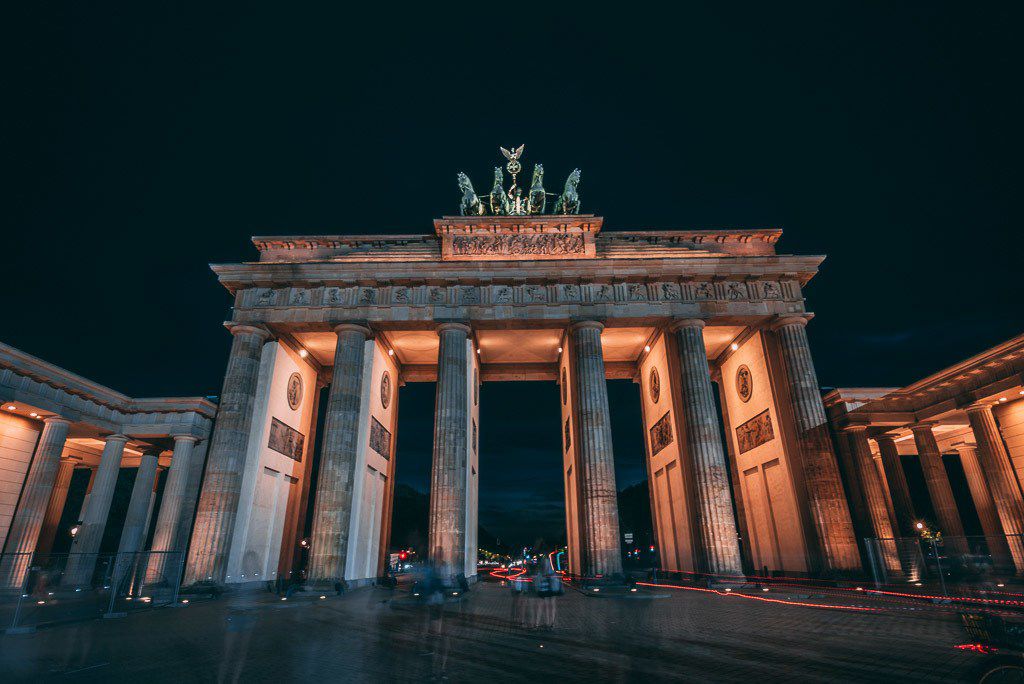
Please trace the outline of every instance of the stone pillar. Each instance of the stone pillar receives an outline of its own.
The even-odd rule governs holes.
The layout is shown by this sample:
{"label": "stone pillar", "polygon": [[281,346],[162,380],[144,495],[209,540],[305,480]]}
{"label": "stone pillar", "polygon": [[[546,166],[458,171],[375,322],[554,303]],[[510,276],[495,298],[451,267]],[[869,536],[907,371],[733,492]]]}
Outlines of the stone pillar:
{"label": "stone pillar", "polygon": [[58,526],[63,513],[71,481],[74,471],[75,461],[70,459],[61,459],[52,493],[48,504],[38,542],[35,551],[39,555],[45,555],[50,553],[58,530]]}
{"label": "stone pillar", "polygon": [[118,555],[125,554],[135,554],[142,550],[142,546],[145,540],[146,524],[151,503],[153,498],[154,482],[156,477],[159,452],[155,450],[146,450],[141,457],[123,527],[118,549]]}
{"label": "stone pillar", "polygon": [[146,579],[146,583],[176,582],[181,559],[174,554],[184,551],[179,544],[179,532],[189,479],[192,468],[192,458],[197,438],[189,435],[174,436],[174,449],[169,470],[165,484],[152,544]]}
{"label": "stone pillar", "polygon": [[431,482],[428,555],[440,576],[447,577],[464,572],[465,562],[466,518],[468,451],[470,440],[468,432],[468,398],[467,375],[469,367],[468,346],[469,327],[459,323],[445,323],[438,326],[439,344]]}
{"label": "stone pillar", "polygon": [[250,437],[254,402],[263,347],[270,335],[266,329],[243,325],[234,325],[229,328],[234,336],[212,437],[204,484],[196,517],[196,524],[189,556],[185,583],[206,582],[220,585],[224,583],[229,547],[236,519],[244,462]]}
{"label": "stone pillar", "polygon": [[887,569],[892,572],[901,571],[892,522],[890,518],[884,488],[872,455],[868,439],[866,426],[852,426],[845,429],[845,435],[849,442],[851,454],[858,472],[867,512],[874,536],[881,541],[874,548],[880,550]]}
{"label": "stone pillar", "polygon": [[108,519],[109,511],[122,459],[124,449],[128,439],[125,435],[115,434],[106,438],[94,486],[82,516],[82,522],[72,544],[62,583],[66,588],[90,585],[95,567],[100,545]]}
{"label": "stone pillar", "polygon": [[957,449],[975,508],[979,518],[989,551],[993,558],[997,572],[1004,571],[1009,566],[1014,568],[1010,552],[988,483],[979,461],[976,448],[972,445],[957,445]]}
{"label": "stone pillar", "polygon": [[182,504],[181,516],[178,527],[178,536],[176,542],[170,548],[179,550],[183,553],[187,552],[199,495],[209,444],[209,439],[205,439],[199,446],[194,449],[190,458],[191,464],[189,468],[188,479]]}
{"label": "stone pillar", "polygon": [[717,409],[715,403],[703,336],[704,321],[699,319],[686,319],[672,324],[677,336],[680,360],[682,417],[685,426],[686,450],[691,463],[696,493],[696,516],[693,523],[699,532],[701,544],[700,553],[703,564],[701,570],[715,574],[742,575],[742,565],[728,473],[728,467],[722,443]]}
{"label": "stone pillar", "polygon": [[622,567],[614,460],[605,369],[601,339],[603,324],[594,320],[575,323],[570,329],[569,342],[573,356],[576,378],[574,385],[579,441],[577,452],[582,474],[582,488],[579,508],[584,519],[582,574],[586,577],[622,575]]}
{"label": "stone pillar", "polygon": [[859,571],[861,567],[853,526],[829,432],[827,421],[805,329],[806,319],[800,316],[788,316],[780,319],[773,324],[787,377],[790,403],[794,417],[800,449],[802,473],[807,500],[821,552],[821,570],[826,573]]}
{"label": "stone pillar", "polygon": [[0,586],[8,588],[22,588],[33,552],[37,544],[60,465],[60,460],[71,422],[58,416],[44,419],[44,426],[36,446],[4,548],[4,560],[0,567]]}
{"label": "stone pillar", "polygon": [[315,582],[328,583],[343,580],[347,557],[357,454],[364,380],[365,343],[372,333],[367,327],[346,322],[336,327],[337,340],[321,450],[321,460],[315,499],[309,578]]}
{"label": "stone pillar", "polygon": [[927,486],[943,537],[952,549],[962,553],[966,551],[963,527],[939,449],[933,433],[931,423],[919,423],[911,427]]}
{"label": "stone pillar", "polygon": [[894,437],[890,435],[881,435],[876,438],[881,456],[882,463],[889,489],[899,536],[916,538],[918,534],[916,527],[917,518],[915,513],[910,495],[905,473]]}
{"label": "stone pillar", "polygon": [[992,497],[994,507],[1007,541],[1018,573],[1024,573],[1024,519],[1024,503],[1010,459],[991,408],[987,405],[973,405],[966,410],[977,445],[977,457]]}

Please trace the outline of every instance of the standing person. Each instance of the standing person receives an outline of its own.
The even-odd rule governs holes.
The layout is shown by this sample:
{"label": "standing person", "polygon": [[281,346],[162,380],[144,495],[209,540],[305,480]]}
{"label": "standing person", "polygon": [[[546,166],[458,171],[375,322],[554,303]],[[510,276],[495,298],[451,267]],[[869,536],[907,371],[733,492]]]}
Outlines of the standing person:
{"label": "standing person", "polygon": [[555,604],[555,598],[562,593],[562,586],[561,579],[554,570],[549,554],[543,554],[540,558],[534,578],[535,589],[540,603],[536,621],[537,628],[553,629],[556,615]]}

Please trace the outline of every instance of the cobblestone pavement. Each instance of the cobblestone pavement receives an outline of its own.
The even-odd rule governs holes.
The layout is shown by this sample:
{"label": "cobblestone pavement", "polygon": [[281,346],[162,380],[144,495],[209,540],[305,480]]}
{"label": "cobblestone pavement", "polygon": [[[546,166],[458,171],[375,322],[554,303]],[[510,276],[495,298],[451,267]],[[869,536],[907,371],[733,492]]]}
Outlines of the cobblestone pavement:
{"label": "cobblestone pavement", "polygon": [[490,681],[511,676],[523,681],[795,681],[965,681],[981,657],[952,648],[966,640],[954,613],[928,610],[892,610],[865,612],[783,605],[706,593],[657,589],[618,598],[585,597],[573,591],[557,600],[557,624],[553,631],[536,631],[516,626],[515,611],[535,606],[533,598],[517,602],[497,583],[480,583],[460,602],[450,603],[436,620],[404,594],[381,589],[360,589],[342,597],[277,599],[269,594],[234,595],[177,609],[164,608],[118,620],[101,620],[49,628],[35,634],[0,636],[0,681],[127,681],[140,682],[274,681],[420,681],[443,677],[451,681]]}

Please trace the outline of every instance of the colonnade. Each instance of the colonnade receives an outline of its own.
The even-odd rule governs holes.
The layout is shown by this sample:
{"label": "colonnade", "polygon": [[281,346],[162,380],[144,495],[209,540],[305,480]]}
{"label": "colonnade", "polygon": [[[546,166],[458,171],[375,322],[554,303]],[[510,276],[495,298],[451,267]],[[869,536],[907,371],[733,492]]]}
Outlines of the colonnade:
{"label": "colonnade", "polygon": [[[990,551],[994,557],[1008,559],[1019,574],[1024,572],[1024,498],[990,403],[978,402],[964,408],[975,443],[962,442],[954,446],[961,462],[971,498]],[[917,538],[921,533],[919,512],[915,511],[905,473],[901,464],[896,434],[884,432],[872,435],[868,425],[850,425],[843,429],[859,475],[860,495],[865,504],[871,531],[878,539]],[[962,514],[957,504],[935,432],[936,423],[927,421],[908,424],[938,527],[948,548],[955,553],[968,552]],[[900,569],[885,548],[885,562],[890,570]],[[872,439],[877,443],[880,464],[875,464],[871,446]]]}
{"label": "colonnade", "polygon": [[[685,427],[685,470],[692,475],[693,526],[700,571],[738,575],[743,573],[727,454],[723,444],[703,332],[705,319],[664,320],[661,327],[676,338],[679,355],[679,377],[668,383],[677,396],[681,422]],[[373,333],[364,322],[340,322],[333,328],[337,336],[324,428],[318,485],[313,498],[313,527],[310,542],[309,579],[320,584],[343,581],[349,548],[353,489],[360,425],[368,419],[360,402],[367,381],[363,348]],[[575,368],[572,388],[578,453],[581,575],[609,577],[622,573],[621,547],[606,374],[601,340],[604,324],[597,320],[581,320],[567,326],[565,340]],[[248,446],[261,348],[271,335],[262,328],[236,324],[230,328],[234,336],[186,570],[185,583],[224,583],[231,536],[239,497],[241,463]],[[801,475],[817,545],[814,569],[823,574],[857,570],[860,560],[805,332],[805,318],[793,316],[775,322],[800,453]],[[442,573],[455,575],[465,568],[468,517],[467,468],[470,393],[465,380],[471,361],[473,329],[465,320],[438,323],[439,344],[429,522],[428,558]]]}
{"label": "colonnade", "polygon": [[[55,415],[45,419],[5,545],[0,571],[0,587],[17,588],[23,585],[32,559],[43,560],[52,548],[57,526],[65,507],[75,461],[63,457],[72,421]],[[180,553],[192,522],[192,516],[203,468],[192,457],[198,438],[187,435],[173,436],[174,445],[168,481],[158,514],[158,523],[148,559],[147,578],[153,582],[176,583],[179,579],[178,570],[182,560]],[[77,532],[74,536],[61,581],[62,588],[88,587],[92,583],[125,449],[131,438],[122,433],[105,436],[102,453],[83,504]],[[159,447],[143,447],[120,539],[116,558],[133,559],[142,551],[150,525],[157,488]]]}

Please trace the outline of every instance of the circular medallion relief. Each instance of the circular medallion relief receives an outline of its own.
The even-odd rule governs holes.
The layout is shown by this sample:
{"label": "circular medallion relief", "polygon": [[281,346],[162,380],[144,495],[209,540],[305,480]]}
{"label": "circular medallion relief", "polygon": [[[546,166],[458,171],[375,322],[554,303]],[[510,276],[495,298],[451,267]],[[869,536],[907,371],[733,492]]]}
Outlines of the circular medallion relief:
{"label": "circular medallion relief", "polygon": [[749,368],[745,365],[741,365],[736,372],[736,390],[742,402],[747,402],[751,398],[752,392],[752,376]]}
{"label": "circular medallion relief", "polygon": [[380,396],[382,407],[386,410],[390,404],[391,396],[391,378],[388,371],[384,371],[381,378],[380,389]]}
{"label": "circular medallion relief", "polygon": [[286,390],[287,394],[287,400],[289,405],[292,410],[297,410],[302,400],[303,392],[303,382],[300,373],[294,372],[289,377]]}
{"label": "circular medallion relief", "polygon": [[561,395],[563,406],[567,401],[567,376],[566,369],[563,367],[561,375]]}
{"label": "circular medallion relief", "polygon": [[651,400],[655,403],[658,403],[660,396],[660,377],[656,367],[652,367],[649,376],[649,392]]}

